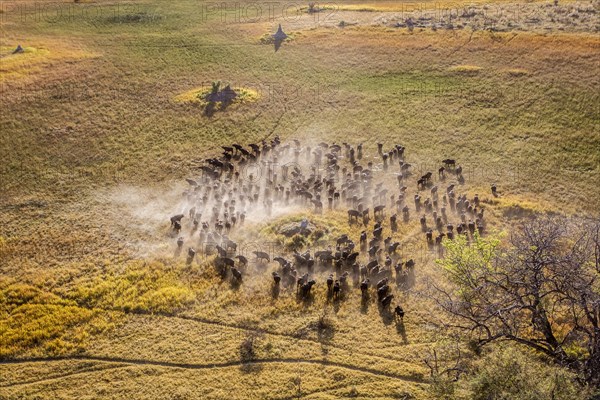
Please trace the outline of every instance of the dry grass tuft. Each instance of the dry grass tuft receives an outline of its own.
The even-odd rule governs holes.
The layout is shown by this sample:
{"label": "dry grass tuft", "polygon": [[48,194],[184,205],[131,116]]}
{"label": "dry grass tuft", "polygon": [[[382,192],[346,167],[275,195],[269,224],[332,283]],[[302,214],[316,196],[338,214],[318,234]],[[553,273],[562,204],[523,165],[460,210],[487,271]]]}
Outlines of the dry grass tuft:
{"label": "dry grass tuft", "polygon": [[474,76],[478,74],[483,68],[478,66],[472,65],[456,65],[458,66],[453,66],[449,68],[449,71],[457,73],[463,75]]}
{"label": "dry grass tuft", "polygon": [[509,76],[514,77],[521,77],[530,75],[530,73],[528,70],[516,68],[514,69],[510,69],[506,70],[506,72]]}

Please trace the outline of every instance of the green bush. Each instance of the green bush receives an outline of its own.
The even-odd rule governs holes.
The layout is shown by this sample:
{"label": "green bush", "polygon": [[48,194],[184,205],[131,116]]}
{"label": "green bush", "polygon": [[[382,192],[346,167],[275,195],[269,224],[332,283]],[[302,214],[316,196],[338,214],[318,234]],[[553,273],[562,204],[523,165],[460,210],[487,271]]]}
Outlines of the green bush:
{"label": "green bush", "polygon": [[306,237],[297,234],[295,235],[285,242],[285,246],[288,251],[298,251],[308,244]]}
{"label": "green bush", "polygon": [[563,368],[550,364],[517,349],[509,346],[502,348],[498,348],[483,357],[476,362],[473,374],[468,379],[468,384],[472,399],[477,400],[538,400],[546,400],[550,399],[557,400],[570,400],[583,399],[587,398],[587,392],[577,383],[575,374]]}

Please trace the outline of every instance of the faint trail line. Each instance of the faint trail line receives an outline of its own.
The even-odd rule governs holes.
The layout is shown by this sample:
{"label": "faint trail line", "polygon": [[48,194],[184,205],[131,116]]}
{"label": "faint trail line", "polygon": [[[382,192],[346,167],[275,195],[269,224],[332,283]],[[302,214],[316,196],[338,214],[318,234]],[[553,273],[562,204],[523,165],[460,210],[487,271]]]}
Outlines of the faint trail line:
{"label": "faint trail line", "polygon": [[467,41],[461,44],[454,49],[447,57],[448,57],[452,56],[463,48],[471,42],[474,31],[472,31]]}
{"label": "faint trail line", "polygon": [[275,131],[279,126],[283,117],[284,117],[287,112],[288,111],[285,102],[284,105],[284,109],[277,119],[274,126],[271,129],[263,138],[262,140],[265,140],[271,136],[272,136]]}
{"label": "faint trail line", "polygon": [[214,326],[218,326],[233,329],[237,329],[252,332],[265,334],[293,339],[300,341],[307,341],[313,343],[347,352],[351,352],[358,355],[366,356],[381,359],[387,361],[404,362],[402,363],[413,364],[409,360],[396,357],[382,355],[362,350],[360,351],[356,351],[350,350],[341,346],[329,343],[324,343],[318,339],[305,337],[291,333],[279,332],[264,328],[254,327],[250,327],[239,324],[221,322],[199,317],[180,315],[168,315],[155,313],[146,315],[154,315],[166,318],[173,318],[182,319]]}
{"label": "faint trail line", "polygon": [[[130,366],[130,364],[126,364],[122,365],[118,365],[110,367],[102,368],[89,368],[84,370],[76,371],[59,375],[21,382],[17,382],[4,385],[0,385],[0,389],[5,388],[10,388],[10,387],[26,385],[42,383],[59,379],[78,375],[91,373],[112,370],[120,368],[125,368]],[[5,362],[0,362],[1,365]]]}
{"label": "faint trail line", "polygon": [[[200,317],[181,315],[175,315],[166,313],[138,311],[128,311],[118,308],[106,308],[90,307],[82,305],[77,305],[78,307],[91,310],[98,310],[110,312],[121,312],[128,315],[147,316],[152,316],[170,319],[178,319],[231,329],[237,329],[245,331],[265,334],[293,339],[300,341],[306,341],[326,347],[332,348],[347,352],[351,352],[358,355],[366,356],[390,361],[401,362],[411,364],[411,361],[393,356],[386,356],[366,351],[356,351],[350,350],[341,346],[329,343],[324,343],[314,338],[303,337],[299,335],[291,333],[280,332],[264,328],[256,327],[249,327],[241,324],[222,322]],[[39,303],[29,302],[26,304],[37,304],[44,305],[48,303]],[[12,304],[19,305],[21,304],[7,302],[6,304]]]}
{"label": "faint trail line", "polygon": [[82,355],[47,358],[36,358],[13,360],[6,360],[0,361],[0,365],[13,364],[19,364],[39,362],[47,362],[69,360],[78,360],[104,362],[119,363],[133,365],[144,365],[173,368],[199,370],[217,368],[223,368],[255,364],[266,364],[275,363],[296,364],[301,363],[337,367],[363,373],[417,383],[425,383],[425,379],[414,376],[396,374],[367,367],[360,367],[355,365],[325,360],[316,360],[293,358],[284,358],[260,359],[245,361],[232,361],[220,363],[209,363],[205,364],[185,363],[139,359],[130,359],[118,357],[88,356]]}
{"label": "faint trail line", "polygon": [[[313,395],[323,393],[327,393],[332,391],[341,389],[346,388],[350,386],[357,386],[352,383],[344,383],[333,385],[328,387],[315,389],[311,391],[302,391],[302,397],[300,398],[305,398]],[[279,398],[275,398],[274,400],[293,400],[298,399],[298,396],[293,395]],[[373,380],[368,383],[379,382],[374,380]]]}

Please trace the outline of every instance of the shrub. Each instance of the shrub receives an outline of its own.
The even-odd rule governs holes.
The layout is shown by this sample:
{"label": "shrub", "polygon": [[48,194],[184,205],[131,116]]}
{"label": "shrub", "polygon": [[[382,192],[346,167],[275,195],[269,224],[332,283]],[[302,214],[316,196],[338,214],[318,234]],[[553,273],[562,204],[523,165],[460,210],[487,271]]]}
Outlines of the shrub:
{"label": "shrub", "polygon": [[447,377],[437,376],[432,380],[430,385],[429,390],[435,399],[446,399],[450,400],[455,398],[455,382]]}
{"label": "shrub", "polygon": [[469,381],[469,385],[473,400],[500,400],[507,399],[515,400],[524,399],[533,400],[540,399],[569,400],[582,399],[586,397],[584,391],[576,382],[576,375],[565,369],[533,357],[513,347],[505,347],[496,349],[475,363],[475,370]]}
{"label": "shrub", "polygon": [[288,251],[297,251],[301,249],[308,244],[307,243],[306,237],[297,234],[293,236],[288,240],[286,241],[285,246]]}
{"label": "shrub", "polygon": [[261,339],[263,335],[259,332],[255,332],[249,331],[246,336],[240,345],[239,351],[240,353],[240,358],[242,362],[251,362],[257,358],[256,347],[257,342]]}

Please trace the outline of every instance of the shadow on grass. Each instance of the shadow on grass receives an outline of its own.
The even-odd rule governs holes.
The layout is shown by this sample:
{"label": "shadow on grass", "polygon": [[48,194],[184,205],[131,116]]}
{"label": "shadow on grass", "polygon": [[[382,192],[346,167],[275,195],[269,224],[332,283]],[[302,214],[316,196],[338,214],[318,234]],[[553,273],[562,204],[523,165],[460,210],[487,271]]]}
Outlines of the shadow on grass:
{"label": "shadow on grass", "polygon": [[341,305],[341,299],[338,297],[333,300],[333,309],[335,314],[336,314],[340,311]]}
{"label": "shadow on grass", "polygon": [[213,101],[209,101],[207,105],[204,108],[204,115],[210,118],[214,115],[216,111],[224,111],[232,104],[232,100],[224,100],[219,102]]}
{"label": "shadow on grass", "polygon": [[385,307],[380,304],[379,307],[379,313],[382,319],[382,322],[386,325],[391,325],[394,321],[394,315],[389,306]]}
{"label": "shadow on grass", "polygon": [[230,282],[230,284],[231,290],[236,291],[238,291],[240,288],[242,282],[241,281],[236,279],[233,277],[231,277]]}
{"label": "shadow on grass", "polygon": [[271,296],[273,300],[275,300],[279,298],[280,292],[280,285],[274,284],[273,284],[271,288]]}
{"label": "shadow on grass", "polygon": [[212,101],[211,101],[205,106],[204,111],[204,115],[208,117],[212,117],[214,114],[216,110],[216,102]]}
{"label": "shadow on grass", "polygon": [[263,365],[256,362],[257,358],[256,348],[258,341],[263,338],[263,334],[259,332],[248,332],[246,336],[240,345],[239,350],[240,357],[240,361],[243,363],[240,367],[240,371],[245,374],[254,373],[259,373],[263,370]]}
{"label": "shadow on grass", "polygon": [[403,320],[399,319],[397,320],[396,321],[396,330],[398,334],[402,337],[403,344],[407,344],[409,343],[407,337],[405,327]]}
{"label": "shadow on grass", "polygon": [[303,296],[302,293],[298,293],[297,296],[297,301],[298,303],[302,303],[303,309],[304,310],[308,310],[314,303],[314,297],[312,293],[306,294],[308,295]]}
{"label": "shadow on grass", "polygon": [[362,314],[367,314],[368,312],[369,307],[370,303],[370,298],[368,294],[364,295],[363,295],[361,299],[361,306],[360,310]]}

